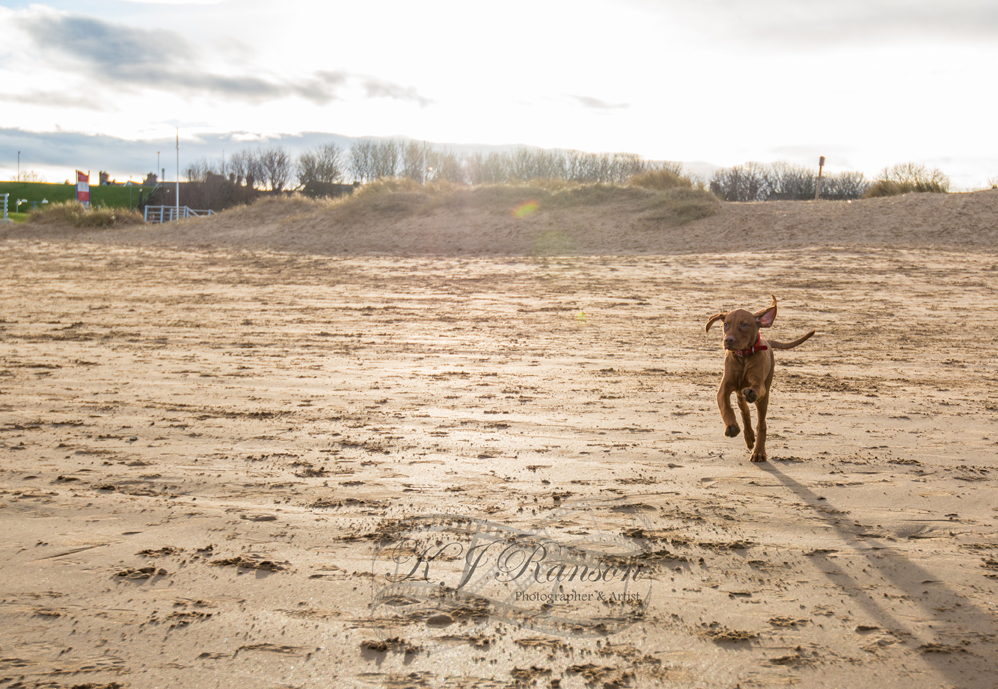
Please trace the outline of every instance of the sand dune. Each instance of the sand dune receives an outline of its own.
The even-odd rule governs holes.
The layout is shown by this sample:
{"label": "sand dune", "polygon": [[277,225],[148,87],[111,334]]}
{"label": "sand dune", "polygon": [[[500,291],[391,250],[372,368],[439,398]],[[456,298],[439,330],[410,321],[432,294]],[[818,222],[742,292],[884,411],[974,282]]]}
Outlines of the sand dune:
{"label": "sand dune", "polygon": [[0,238],[74,240],[117,245],[271,250],[328,255],[459,256],[615,255],[681,253],[719,253],[824,247],[930,248],[993,251],[998,244],[998,190],[958,194],[918,194],[852,201],[727,203],[712,217],[678,226],[663,221],[625,195],[618,201],[567,208],[541,207],[528,217],[515,217],[512,212],[519,202],[529,200],[529,191],[506,206],[430,208],[424,213],[386,213],[356,216],[319,211],[305,203],[274,203],[264,200],[245,210],[230,211],[213,217],[170,224],[97,231],[29,225],[0,228]]}
{"label": "sand dune", "polygon": [[[594,209],[530,219],[426,217],[338,233],[313,218],[266,217],[238,226],[232,216],[172,227],[88,233],[52,228],[7,230],[0,247],[0,616],[0,675],[3,687],[672,687],[992,687],[998,654],[998,433],[991,314],[998,307],[997,192],[859,202],[725,206],[721,215],[677,229],[637,227],[644,221]],[[787,340],[815,327],[819,334],[792,352],[780,352],[769,418],[769,463],[752,466],[742,438],[725,438],[714,399],[723,354],[702,323],[718,309],[767,306],[771,292],[781,301],[773,336]],[[592,576],[568,577],[580,565]]]}

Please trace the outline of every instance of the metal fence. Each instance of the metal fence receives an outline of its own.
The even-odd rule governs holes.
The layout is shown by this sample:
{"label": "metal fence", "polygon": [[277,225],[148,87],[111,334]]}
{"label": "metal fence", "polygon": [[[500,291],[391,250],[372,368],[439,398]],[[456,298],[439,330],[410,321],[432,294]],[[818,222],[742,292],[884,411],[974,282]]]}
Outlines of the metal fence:
{"label": "metal fence", "polygon": [[146,222],[153,223],[161,223],[168,222],[180,219],[185,219],[195,217],[206,217],[215,213],[211,210],[195,210],[185,206],[145,206],[144,211],[144,218]]}

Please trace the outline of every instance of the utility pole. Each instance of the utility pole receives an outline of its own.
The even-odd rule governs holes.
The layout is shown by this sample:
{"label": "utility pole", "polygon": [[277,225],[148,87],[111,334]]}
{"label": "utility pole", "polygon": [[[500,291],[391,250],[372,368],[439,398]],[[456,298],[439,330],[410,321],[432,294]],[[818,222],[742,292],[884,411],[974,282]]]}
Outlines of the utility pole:
{"label": "utility pole", "polygon": [[19,151],[18,150],[17,169],[17,180],[19,183],[20,179],[20,156],[21,152]]}
{"label": "utility pole", "polygon": [[825,157],[820,155],[819,160],[819,170],[818,175],[816,181],[815,200],[818,200],[820,195],[822,183],[822,170],[825,163]]}
{"label": "utility pole", "polygon": [[176,219],[179,219],[179,210],[180,206],[179,199],[179,128],[178,126],[176,137],[176,170],[177,174],[176,181],[175,205],[176,213]]}

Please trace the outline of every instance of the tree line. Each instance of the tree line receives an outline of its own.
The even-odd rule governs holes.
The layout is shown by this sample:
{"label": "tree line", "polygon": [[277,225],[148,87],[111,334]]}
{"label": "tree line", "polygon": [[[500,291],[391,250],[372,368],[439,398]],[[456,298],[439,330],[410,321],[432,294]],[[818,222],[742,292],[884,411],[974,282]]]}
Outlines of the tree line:
{"label": "tree line", "polygon": [[[709,183],[709,190],[720,199],[727,201],[813,200],[818,182],[817,173],[811,168],[784,162],[778,162],[767,165],[754,163],[720,169],[714,172]],[[948,192],[951,185],[949,178],[938,169],[931,169],[921,164],[909,162],[884,168],[872,182],[861,172],[844,172],[822,177],[819,198],[830,200],[849,200],[872,196],[896,195],[911,192]]]}
{"label": "tree line", "polygon": [[280,146],[256,149],[243,149],[225,158],[214,159],[198,158],[187,168],[186,175],[188,182],[204,183],[214,178],[221,178],[236,185],[254,189],[280,192],[291,188],[300,187],[310,182],[336,183],[342,181],[344,174],[344,153],[335,143],[326,143],[304,152],[295,159],[287,150]]}
{"label": "tree line", "polygon": [[406,177],[421,182],[447,181],[458,184],[477,185],[527,182],[537,179],[561,179],[582,183],[624,183],[634,175],[665,168],[680,174],[682,167],[680,163],[646,161],[635,154],[586,152],[527,148],[523,147],[506,152],[475,153],[463,155],[419,141],[391,139],[360,140],[347,152],[332,143],[326,143],[305,151],[295,158],[282,147],[241,150],[225,158],[214,159],[200,158],[187,167],[187,181],[204,183],[215,177],[252,189],[280,192],[293,189],[301,190],[314,183],[342,183],[348,178],[363,183],[390,177]]}
{"label": "tree line", "polygon": [[[685,173],[681,163],[645,160],[633,153],[599,153],[521,147],[509,151],[461,154],[420,141],[393,139],[364,139],[345,151],[332,142],[316,146],[295,157],[282,147],[244,149],[226,158],[213,160],[201,158],[188,167],[188,181],[217,186],[226,182],[240,188],[278,192],[296,190],[323,196],[330,186],[343,184],[347,179],[361,184],[389,177],[405,177],[421,182],[448,182],[467,185],[524,183],[539,179],[559,179],[586,184],[623,184],[636,175],[662,170],[669,171],[725,201],[814,200],[819,177],[813,168],[781,161],[769,164],[753,163],[718,169],[707,180]],[[843,200],[910,191],[948,191],[950,183],[944,174],[913,162],[885,168],[875,180],[868,180],[862,172],[846,172],[821,176],[820,199]]]}
{"label": "tree line", "polygon": [[538,149],[522,147],[506,152],[475,153],[459,155],[447,149],[438,149],[424,142],[389,140],[366,140],[355,145],[349,155],[349,170],[356,181],[368,182],[387,177],[407,177],[422,182],[446,181],[458,184],[476,185],[523,183],[538,179],[559,179],[582,183],[624,183],[634,175],[665,168],[680,173],[681,163],[646,161],[635,154],[617,153],[589,153],[573,150]]}
{"label": "tree line", "polygon": [[[769,165],[751,162],[744,165],[716,170],[711,176],[708,189],[717,197],[727,201],[814,200],[818,179],[817,172],[812,168],[786,162],[776,162]],[[862,172],[844,172],[837,174],[823,175],[821,181],[820,198],[831,200],[846,200],[862,198],[869,191],[870,183]]]}

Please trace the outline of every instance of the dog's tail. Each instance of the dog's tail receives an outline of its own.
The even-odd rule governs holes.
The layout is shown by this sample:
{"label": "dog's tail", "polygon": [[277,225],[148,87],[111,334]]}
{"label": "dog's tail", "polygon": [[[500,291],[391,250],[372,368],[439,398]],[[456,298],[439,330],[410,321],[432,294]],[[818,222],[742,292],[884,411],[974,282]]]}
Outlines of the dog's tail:
{"label": "dog's tail", "polygon": [[813,330],[803,336],[791,342],[782,342],[771,340],[767,340],[767,343],[774,349],[785,350],[794,348],[803,343],[815,334],[816,331]]}

